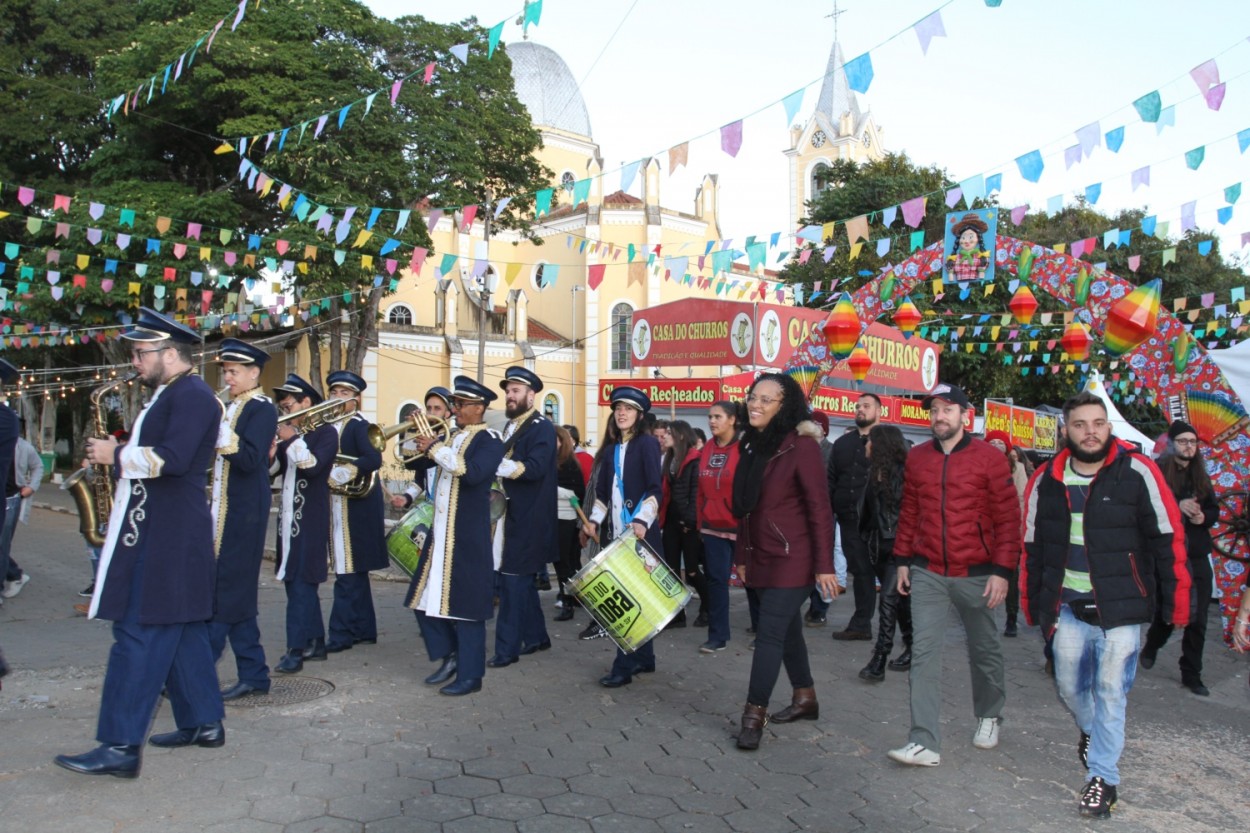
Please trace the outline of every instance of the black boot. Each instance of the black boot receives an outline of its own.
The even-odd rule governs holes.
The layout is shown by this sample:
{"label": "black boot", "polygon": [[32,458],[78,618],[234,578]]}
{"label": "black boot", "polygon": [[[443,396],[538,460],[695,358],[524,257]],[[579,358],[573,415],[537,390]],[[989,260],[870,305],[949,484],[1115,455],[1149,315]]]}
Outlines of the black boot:
{"label": "black boot", "polygon": [[90,752],[75,756],[59,755],[54,758],[54,763],[63,768],[83,774],[101,775],[105,774],[123,778],[137,778],[140,768],[140,752],[138,746],[118,745],[102,745]]}
{"label": "black boot", "polygon": [[737,745],[739,749],[748,750],[757,750],[761,741],[763,728],[768,724],[767,706],[758,706],[748,703],[745,707],[742,715],[740,732],[737,738]]}
{"label": "black boot", "polygon": [[877,650],[873,655],[868,664],[860,671],[858,676],[862,679],[869,682],[880,682],[884,680],[886,663],[888,657],[888,653]]}
{"label": "black boot", "polygon": [[217,748],[223,746],[225,742],[225,734],[223,724],[219,721],[202,726],[177,730],[173,732],[152,735],[147,742],[154,746],[164,748],[178,748],[193,745],[208,748]]}
{"label": "black boot", "polygon": [[303,659],[307,661],[323,661],[327,659],[327,650],[324,637],[310,640],[303,653]]}
{"label": "black boot", "polygon": [[424,679],[425,684],[432,685],[437,685],[446,683],[455,676],[457,669],[457,654],[454,652],[444,658],[440,668]]}
{"label": "black boot", "polygon": [[910,669],[912,656],[911,646],[908,644],[900,655],[888,663],[888,669],[896,671],[906,671]]}
{"label": "black boot", "polygon": [[297,673],[303,669],[304,653],[302,649],[296,648],[291,648],[280,660],[274,668],[275,672],[287,674]]}

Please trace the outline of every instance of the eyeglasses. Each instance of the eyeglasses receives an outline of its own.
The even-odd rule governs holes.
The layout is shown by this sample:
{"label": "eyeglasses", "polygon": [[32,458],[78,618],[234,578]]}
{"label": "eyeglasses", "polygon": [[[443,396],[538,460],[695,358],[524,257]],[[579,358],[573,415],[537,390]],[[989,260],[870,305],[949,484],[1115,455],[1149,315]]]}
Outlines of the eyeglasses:
{"label": "eyeglasses", "polygon": [[1199,441],[1195,438],[1191,439],[1174,439],[1173,444],[1177,446],[1197,446]]}
{"label": "eyeglasses", "polygon": [[767,407],[782,401],[782,398],[770,398],[751,394],[746,400],[748,404],[759,404]]}
{"label": "eyeglasses", "polygon": [[140,358],[145,354],[162,352],[165,350],[170,349],[170,345],[148,349],[138,349],[132,351],[132,358]]}

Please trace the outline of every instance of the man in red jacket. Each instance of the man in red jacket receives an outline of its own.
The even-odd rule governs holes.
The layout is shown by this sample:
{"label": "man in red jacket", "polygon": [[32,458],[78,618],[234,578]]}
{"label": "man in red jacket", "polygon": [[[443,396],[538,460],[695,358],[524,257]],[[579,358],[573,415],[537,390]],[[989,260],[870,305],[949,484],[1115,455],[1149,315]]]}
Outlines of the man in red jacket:
{"label": "man in red jacket", "polygon": [[972,438],[963,429],[965,413],[971,406],[962,388],[943,383],[921,402],[930,412],[933,441],[916,446],[909,454],[905,467],[903,496],[894,552],[898,565],[897,582],[900,593],[911,597],[914,634],[910,673],[911,729],[907,745],[889,752],[889,758],[906,765],[937,766],[940,762],[941,646],[945,636],[947,610],[953,603],[965,627],[977,725],[972,745],[985,750],[998,744],[1000,716],[1006,698],[1004,661],[993,609],[1003,602],[1021,550],[1019,501],[1003,497],[1015,494],[1006,456],[981,440]]}

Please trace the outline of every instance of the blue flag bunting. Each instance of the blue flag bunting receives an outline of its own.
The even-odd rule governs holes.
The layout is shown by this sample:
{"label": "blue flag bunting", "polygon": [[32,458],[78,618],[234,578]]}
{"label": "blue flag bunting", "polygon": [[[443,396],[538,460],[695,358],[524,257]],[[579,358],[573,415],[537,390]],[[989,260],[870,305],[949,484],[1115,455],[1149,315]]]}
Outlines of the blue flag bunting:
{"label": "blue flag bunting", "polygon": [[870,55],[866,53],[845,64],[843,68],[847,77],[848,83],[851,89],[862,94],[866,93],[873,79],[873,69]]}

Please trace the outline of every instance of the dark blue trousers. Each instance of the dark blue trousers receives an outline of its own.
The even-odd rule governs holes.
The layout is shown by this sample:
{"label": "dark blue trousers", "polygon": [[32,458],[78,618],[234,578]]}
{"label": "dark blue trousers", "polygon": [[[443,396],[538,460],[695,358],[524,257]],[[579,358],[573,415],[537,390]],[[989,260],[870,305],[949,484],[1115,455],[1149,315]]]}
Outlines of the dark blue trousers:
{"label": "dark blue trousers", "polygon": [[239,622],[231,623],[212,621],[208,623],[209,640],[214,662],[220,660],[228,639],[236,661],[237,675],[239,680],[261,690],[268,691],[270,684],[270,677],[256,616]]}
{"label": "dark blue trousers", "polygon": [[329,637],[332,642],[349,645],[362,640],[377,640],[376,616],[371,592],[369,572],[337,574],[333,591],[333,602],[329,623]]}
{"label": "dark blue trousers", "polygon": [[708,639],[714,642],[729,642],[731,637],[729,618],[729,590],[728,585],[735,543],[733,540],[704,534],[703,539],[705,565],[707,577]]}
{"label": "dark blue trousers", "polygon": [[432,659],[442,659],[455,652],[457,656],[457,671],[456,680],[483,679],[485,672],[485,647],[486,635],[485,622],[448,619],[420,614],[422,625],[422,633]]}
{"label": "dark blue trousers", "polygon": [[631,677],[635,674],[644,671],[654,671],[656,667],[656,661],[653,644],[653,640],[649,640],[632,654],[627,654],[618,647],[616,656],[612,668],[612,673],[619,676]]}
{"label": "dark blue trousers", "polygon": [[286,620],[287,642],[288,649],[304,649],[313,639],[325,639],[325,630],[318,593],[319,584],[295,580],[284,581],[287,597]]}
{"label": "dark blue trousers", "polygon": [[539,644],[549,640],[537,590],[534,584],[534,574],[515,575],[499,572],[498,576],[500,600],[495,633],[495,655],[504,658],[517,658],[522,647]]}
{"label": "dark blue trousers", "polygon": [[196,727],[222,720],[224,713],[206,622],[150,626],[122,620],[113,624],[114,643],[111,649],[102,692],[96,739],[103,744],[138,746],[144,743],[154,715],[162,687],[169,680],[176,680],[179,699],[171,699],[176,725],[181,728]]}

